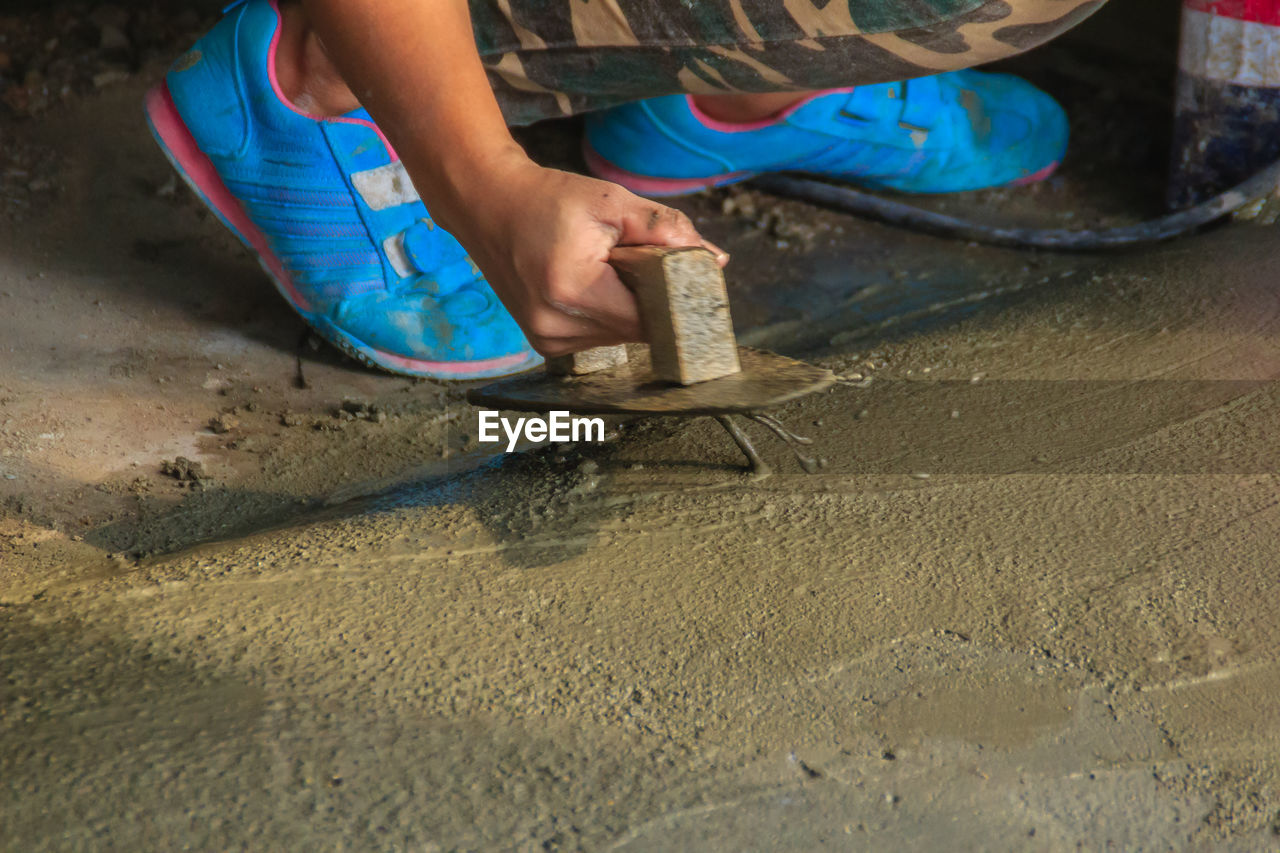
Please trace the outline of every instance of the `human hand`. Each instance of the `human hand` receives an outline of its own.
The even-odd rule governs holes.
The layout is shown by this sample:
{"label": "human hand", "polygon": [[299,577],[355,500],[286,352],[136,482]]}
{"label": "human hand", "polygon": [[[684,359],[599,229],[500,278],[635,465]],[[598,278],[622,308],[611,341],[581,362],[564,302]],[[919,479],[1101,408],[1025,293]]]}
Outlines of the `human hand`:
{"label": "human hand", "polygon": [[726,254],[702,239],[686,216],[656,202],[644,200],[611,183],[536,166],[511,136],[475,46],[467,4],[453,0],[306,0],[305,7],[326,54],[393,144],[434,219],[466,248],[535,348],[549,356],[644,338],[635,300],[607,262],[610,250],[619,245],[705,246],[726,262]]}
{"label": "human hand", "polygon": [[489,169],[444,225],[467,249],[535,349],[547,357],[608,345],[645,339],[635,299],[608,262],[610,251],[620,245],[702,246],[713,252],[723,267],[729,255],[702,238],[688,217],[681,212],[635,195],[616,184],[548,168],[523,160],[500,169]]}

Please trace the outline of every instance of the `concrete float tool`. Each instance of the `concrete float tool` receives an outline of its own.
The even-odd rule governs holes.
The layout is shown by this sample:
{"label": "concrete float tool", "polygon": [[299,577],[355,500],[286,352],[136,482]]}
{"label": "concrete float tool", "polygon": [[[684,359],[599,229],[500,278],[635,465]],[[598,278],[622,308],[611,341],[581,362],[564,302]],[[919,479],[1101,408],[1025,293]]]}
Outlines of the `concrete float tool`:
{"label": "concrete float tool", "polygon": [[752,473],[762,477],[770,471],[732,416],[742,415],[761,424],[790,445],[806,471],[816,470],[820,463],[800,452],[796,445],[810,443],[761,412],[829,387],[836,381],[830,371],[770,352],[738,346],[733,332],[724,276],[712,253],[699,247],[680,248],[645,246],[616,248],[608,259],[625,285],[635,294],[649,345],[632,349],[630,357],[626,346],[602,347],[548,360],[544,373],[515,376],[467,392],[470,403],[492,409],[543,412],[562,409],[580,415],[622,414],[654,416],[710,416],[716,418],[747,457]]}

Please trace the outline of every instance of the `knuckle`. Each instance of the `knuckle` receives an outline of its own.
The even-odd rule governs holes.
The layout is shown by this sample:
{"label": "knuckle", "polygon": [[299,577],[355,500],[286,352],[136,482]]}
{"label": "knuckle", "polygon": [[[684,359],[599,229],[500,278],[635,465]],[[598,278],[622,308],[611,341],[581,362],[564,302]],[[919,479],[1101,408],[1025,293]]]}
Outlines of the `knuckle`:
{"label": "knuckle", "polygon": [[661,231],[673,237],[684,239],[692,238],[697,236],[697,231],[692,221],[684,212],[669,208],[656,229]]}

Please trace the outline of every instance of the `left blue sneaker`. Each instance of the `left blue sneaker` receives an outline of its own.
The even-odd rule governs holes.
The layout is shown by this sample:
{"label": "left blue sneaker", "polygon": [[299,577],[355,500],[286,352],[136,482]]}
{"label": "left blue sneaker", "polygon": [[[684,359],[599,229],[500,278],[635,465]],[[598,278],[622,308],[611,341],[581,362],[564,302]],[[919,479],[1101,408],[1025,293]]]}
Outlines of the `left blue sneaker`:
{"label": "left blue sneaker", "polygon": [[1066,114],[1053,98],[1020,78],[990,72],[958,71],[911,80],[830,91],[810,96],[770,119],[742,124],[720,122],[702,113],[689,95],[676,95],[635,102],[586,116],[585,150],[588,166],[595,175],[647,196],[671,196],[743,180],[763,172],[800,172],[835,178],[870,188],[910,193],[946,193],[1033,182],[1051,175],[1065,153],[1068,135]]}
{"label": "left blue sneaker", "polygon": [[431,219],[393,149],[363,109],[338,118],[306,115],[284,97],[274,70],[281,23],[276,0],[242,0],[182,57],[144,100],[152,134],[179,174],[221,221],[254,253],[284,298],[318,334],[360,361],[398,374],[445,379],[472,379],[518,372],[541,362],[462,246]]}

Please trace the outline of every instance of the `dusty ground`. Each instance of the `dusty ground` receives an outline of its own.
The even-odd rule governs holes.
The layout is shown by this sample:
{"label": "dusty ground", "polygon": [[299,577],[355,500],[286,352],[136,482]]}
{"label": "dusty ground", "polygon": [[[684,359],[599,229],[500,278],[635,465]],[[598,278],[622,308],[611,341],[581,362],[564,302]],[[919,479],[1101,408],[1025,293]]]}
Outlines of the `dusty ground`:
{"label": "dusty ground", "polygon": [[[625,423],[607,445],[544,449],[491,461],[474,447],[475,415],[454,387],[374,375],[312,344],[251,263],[172,182],[141,126],[137,99],[159,68],[142,51],[101,87],[72,68],[70,95],[37,110],[9,95],[0,167],[0,605],[0,850],[336,849],[356,850],[1273,849],[1280,841],[1280,654],[1275,433],[1280,424],[1280,261],[1273,228],[1240,224],[1167,246],[1110,257],[1038,255],[949,244],[734,192],[691,199],[687,208],[734,253],[734,315],[744,339],[829,365],[845,378],[836,389],[781,411],[830,462],[822,474],[803,476],[781,446],[764,444],[779,473],[759,483],[742,476],[730,442],[709,421]],[[1159,199],[1169,40],[1152,39],[1144,54],[1100,25],[1019,64],[1071,105],[1077,144],[1060,177],[1035,188],[937,202],[953,212],[1058,224],[1118,221],[1151,213]],[[550,126],[528,136],[549,160],[569,161],[573,129]]]}

